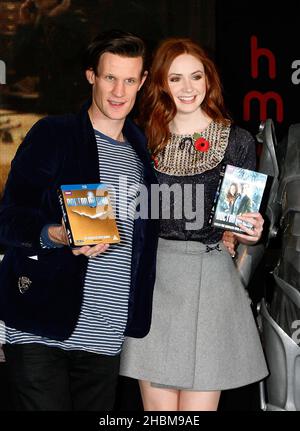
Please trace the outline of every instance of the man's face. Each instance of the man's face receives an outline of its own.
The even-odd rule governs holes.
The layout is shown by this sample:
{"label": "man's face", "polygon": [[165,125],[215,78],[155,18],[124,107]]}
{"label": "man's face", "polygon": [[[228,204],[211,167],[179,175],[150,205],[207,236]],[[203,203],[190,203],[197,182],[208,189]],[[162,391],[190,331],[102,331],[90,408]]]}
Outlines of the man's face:
{"label": "man's face", "polygon": [[242,188],[242,192],[244,195],[248,195],[249,191],[249,186],[248,184],[244,184]]}
{"label": "man's face", "polygon": [[133,107],[135,102],[137,93],[143,84],[146,78],[146,73],[142,74],[142,70],[143,62],[142,57],[125,57],[110,53],[105,53],[101,55],[98,66],[98,72],[97,76],[91,69],[86,71],[87,80],[93,85],[92,97],[93,95],[93,107],[96,108],[97,119],[124,120]]}

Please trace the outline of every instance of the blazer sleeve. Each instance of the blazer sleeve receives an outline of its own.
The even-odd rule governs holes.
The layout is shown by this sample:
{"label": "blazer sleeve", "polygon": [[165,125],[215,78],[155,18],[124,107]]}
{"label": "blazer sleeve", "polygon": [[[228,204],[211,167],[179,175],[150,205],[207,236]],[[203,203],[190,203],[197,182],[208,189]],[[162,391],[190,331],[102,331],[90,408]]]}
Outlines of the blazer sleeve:
{"label": "blazer sleeve", "polygon": [[43,196],[46,189],[51,187],[59,162],[58,145],[57,147],[53,128],[50,121],[46,118],[36,123],[28,133],[19,148],[12,162],[10,171],[5,188],[3,197],[0,204],[0,242],[6,246],[10,246],[26,248],[40,248],[40,234],[44,225],[52,222],[48,217],[43,204]]}

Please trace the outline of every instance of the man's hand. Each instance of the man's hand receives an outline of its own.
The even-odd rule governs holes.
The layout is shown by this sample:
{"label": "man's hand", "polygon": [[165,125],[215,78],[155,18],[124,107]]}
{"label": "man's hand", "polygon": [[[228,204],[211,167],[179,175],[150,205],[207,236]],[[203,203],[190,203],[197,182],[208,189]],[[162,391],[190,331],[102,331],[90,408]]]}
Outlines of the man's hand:
{"label": "man's hand", "polygon": [[98,244],[94,246],[84,246],[77,249],[72,250],[73,254],[76,256],[77,256],[82,254],[90,258],[95,257],[104,252],[108,249],[109,245],[110,244]]}
{"label": "man's hand", "polygon": [[235,250],[238,242],[235,236],[235,233],[230,231],[224,231],[223,235],[222,240],[224,244],[227,248],[231,256],[234,257],[235,255]]}
{"label": "man's hand", "polygon": [[65,229],[63,225],[52,225],[54,226],[49,226],[48,231],[48,235],[50,240],[54,242],[59,244],[68,245],[68,241],[67,236]]}
{"label": "man's hand", "polygon": [[249,235],[234,233],[239,242],[248,245],[254,245],[261,237],[263,229],[264,220],[260,213],[245,213],[245,214],[237,216],[237,220],[241,220],[252,224],[254,229],[244,226],[243,224],[239,224],[239,227]]}
{"label": "man's hand", "polygon": [[[76,256],[83,254],[87,257],[94,257],[104,252],[109,248],[109,244],[98,244],[94,246],[85,246],[78,248],[72,250],[72,253]],[[50,240],[54,242],[59,244],[68,245],[68,241],[66,231],[63,225],[59,226],[55,225],[48,228],[48,235]]]}

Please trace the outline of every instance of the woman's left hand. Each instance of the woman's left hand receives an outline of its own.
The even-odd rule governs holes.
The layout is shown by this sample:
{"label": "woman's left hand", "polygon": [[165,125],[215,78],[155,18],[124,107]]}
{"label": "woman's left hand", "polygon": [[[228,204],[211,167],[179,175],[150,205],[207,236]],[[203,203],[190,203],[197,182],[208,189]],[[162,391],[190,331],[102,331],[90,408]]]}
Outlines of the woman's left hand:
{"label": "woman's left hand", "polygon": [[223,244],[225,245],[229,252],[231,256],[231,257],[235,257],[236,250],[235,252],[235,250],[238,242],[236,238],[235,233],[231,231],[224,231],[222,238]]}
{"label": "woman's left hand", "polygon": [[244,234],[235,233],[235,237],[237,238],[239,242],[245,244],[252,245],[258,241],[261,237],[263,229],[264,220],[260,213],[245,213],[242,215],[237,216],[237,220],[243,221],[252,224],[253,228],[248,227],[241,223],[239,223],[239,227],[248,235]]}

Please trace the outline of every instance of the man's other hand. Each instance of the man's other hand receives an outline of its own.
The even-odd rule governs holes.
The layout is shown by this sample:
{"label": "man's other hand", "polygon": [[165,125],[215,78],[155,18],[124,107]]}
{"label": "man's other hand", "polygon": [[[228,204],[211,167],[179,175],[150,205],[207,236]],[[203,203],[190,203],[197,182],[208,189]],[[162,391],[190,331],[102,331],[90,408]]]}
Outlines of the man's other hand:
{"label": "man's other hand", "polygon": [[[69,245],[66,232],[64,225],[53,225],[48,228],[48,235],[50,240],[56,243],[64,245]],[[92,246],[84,246],[72,250],[72,253],[76,256],[83,254],[87,257],[94,257],[104,252],[109,248],[109,244],[101,244],[103,243]]]}
{"label": "man's other hand", "polygon": [[98,244],[94,246],[85,246],[75,249],[72,250],[73,254],[77,256],[82,254],[89,258],[95,257],[104,252],[108,249],[109,245],[110,244]]}

